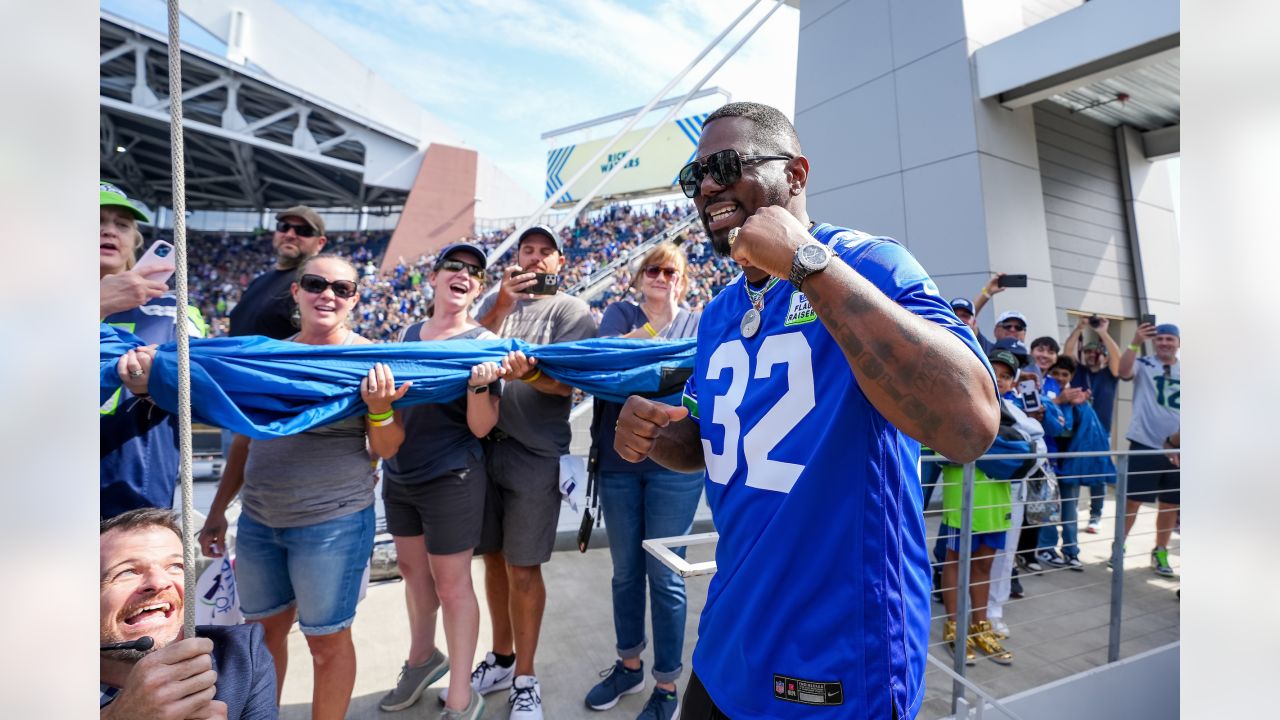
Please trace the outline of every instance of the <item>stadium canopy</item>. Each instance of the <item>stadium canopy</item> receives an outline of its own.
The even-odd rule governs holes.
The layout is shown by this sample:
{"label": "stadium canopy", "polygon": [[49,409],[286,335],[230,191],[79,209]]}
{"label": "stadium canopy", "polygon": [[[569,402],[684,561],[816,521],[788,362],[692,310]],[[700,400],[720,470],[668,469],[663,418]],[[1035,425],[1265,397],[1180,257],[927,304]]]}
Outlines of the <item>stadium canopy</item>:
{"label": "stadium canopy", "polygon": [[[240,64],[183,43],[183,105],[186,146],[187,206],[192,209],[260,209],[303,203],[321,208],[403,205],[422,160],[419,140],[279,81],[251,64]],[[150,206],[168,206],[171,190],[167,41],[163,33],[103,12],[100,21],[100,165],[104,180],[119,183]]]}

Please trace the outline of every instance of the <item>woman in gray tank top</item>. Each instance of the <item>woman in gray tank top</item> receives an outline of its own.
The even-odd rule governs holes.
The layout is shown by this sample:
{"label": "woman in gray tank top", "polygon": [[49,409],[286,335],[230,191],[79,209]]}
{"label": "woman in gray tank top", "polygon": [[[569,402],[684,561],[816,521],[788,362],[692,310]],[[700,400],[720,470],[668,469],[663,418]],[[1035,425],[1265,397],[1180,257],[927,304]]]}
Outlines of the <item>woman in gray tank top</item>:
{"label": "woman in gray tank top", "polygon": [[[411,637],[409,653],[395,686],[379,702],[384,711],[399,711],[414,704],[428,686],[450,671],[449,688],[439,696],[445,707],[439,718],[468,720],[482,716],[485,701],[472,687],[471,666],[478,642],[479,608],[470,576],[473,549],[479,544],[488,482],[480,440],[498,423],[501,367],[492,361],[473,366],[465,395],[451,402],[414,406],[397,415],[394,426],[405,438],[398,453],[384,464],[383,498],[388,530],[395,540],[398,566],[404,581]],[[486,257],[481,249],[465,242],[442,248],[427,279],[435,294],[430,318],[405,329],[401,341],[457,341],[498,339],[474,321],[468,310],[483,288]],[[443,616],[448,658],[435,646],[435,616],[438,608]]]}
{"label": "woman in gray tank top", "polygon": [[[225,508],[239,492],[243,505],[237,532],[235,575],[244,617],[263,626],[266,643],[275,661],[278,693],[285,678],[289,631],[296,619],[308,643],[314,666],[312,718],[342,718],[347,710],[355,681],[356,659],[351,627],[374,537],[374,456],[385,458],[395,454],[403,437],[393,428],[391,403],[407,393],[408,383],[397,389],[391,370],[379,362],[361,383],[361,396],[368,407],[368,415],[343,420],[291,436],[261,441],[237,435],[227,456],[224,474],[199,541],[207,557],[219,557],[227,527]],[[370,343],[348,328],[348,316],[358,300],[357,271],[348,261],[333,255],[317,255],[303,263],[290,290],[299,309],[300,332],[287,340],[308,345],[350,345]]]}

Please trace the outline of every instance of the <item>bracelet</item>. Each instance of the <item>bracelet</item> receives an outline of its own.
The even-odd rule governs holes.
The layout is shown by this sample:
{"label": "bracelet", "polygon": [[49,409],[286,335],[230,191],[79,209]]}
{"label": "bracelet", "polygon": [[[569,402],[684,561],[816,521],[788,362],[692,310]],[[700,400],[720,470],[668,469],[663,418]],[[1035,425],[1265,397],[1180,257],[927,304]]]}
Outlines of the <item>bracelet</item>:
{"label": "bracelet", "polygon": [[377,422],[389,419],[394,415],[394,409],[381,413],[375,414],[370,412],[368,416],[371,421]]}
{"label": "bracelet", "polygon": [[1141,349],[1141,344],[1133,343],[1128,346],[1129,349],[1135,352],[1139,352]]}
{"label": "bracelet", "polygon": [[643,329],[649,333],[650,337],[657,337],[658,333],[651,324],[649,321],[643,324]]}
{"label": "bracelet", "polygon": [[992,297],[985,286],[981,289],[981,295],[989,299]]}
{"label": "bracelet", "polygon": [[523,382],[531,384],[543,376],[542,369],[538,368],[532,376],[523,379]]}
{"label": "bracelet", "polygon": [[392,415],[380,420],[374,420],[372,415],[369,416],[369,422],[372,427],[382,427],[394,424],[394,415],[392,412]]}

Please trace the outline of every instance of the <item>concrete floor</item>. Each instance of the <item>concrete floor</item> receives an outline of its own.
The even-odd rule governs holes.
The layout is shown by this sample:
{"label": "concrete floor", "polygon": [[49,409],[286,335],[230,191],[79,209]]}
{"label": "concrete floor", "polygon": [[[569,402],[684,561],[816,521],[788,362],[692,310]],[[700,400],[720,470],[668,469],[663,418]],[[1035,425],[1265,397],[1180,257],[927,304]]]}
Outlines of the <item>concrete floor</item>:
{"label": "concrete floor", "polygon": [[[1005,668],[982,658],[966,675],[998,699],[1105,663],[1111,572],[1104,566],[1110,544],[1110,519],[1104,521],[1104,534],[1080,534],[1084,572],[1057,570],[1022,579],[1028,597],[1008,604],[1005,617],[1012,630],[1006,646],[1015,653],[1014,664]],[[649,693],[628,696],[607,713],[592,712],[583,705],[584,694],[598,680],[597,673],[615,660],[609,582],[611,566],[607,548],[581,554],[575,551],[558,552],[544,569],[548,598],[537,665],[546,717],[552,720],[635,718]],[[354,625],[359,667],[349,718],[437,718],[436,689],[448,684],[442,678],[415,706],[398,713],[382,713],[376,702],[395,681],[408,646],[402,584],[396,581],[370,586]],[[1178,579],[1157,577],[1149,568],[1146,555],[1152,545],[1154,511],[1143,510],[1128,544],[1130,556],[1125,574],[1122,658],[1179,639],[1179,606],[1174,593]],[[281,717],[287,720],[308,718],[313,673],[304,639],[295,629],[290,638],[291,663],[284,690]],[[931,720],[949,714],[950,679],[931,664],[926,675],[928,690],[920,720]],[[685,657],[690,657],[696,638],[696,627],[710,577],[690,578]],[[490,694],[485,718],[507,718],[506,692]],[[931,653],[950,665],[950,654],[941,645],[941,619],[934,619]],[[473,564],[473,578],[485,618],[481,563]],[[481,654],[491,646],[487,620],[482,620],[479,645]],[[713,549],[706,546],[690,549],[691,560],[709,559]],[[1173,567],[1180,567],[1177,534],[1171,548]],[[935,617],[943,613],[941,604],[933,604]],[[1105,516],[1112,517],[1113,505],[1109,500]],[[936,531],[937,517],[931,515],[930,527]],[[1081,715],[1088,713],[1082,698]]]}

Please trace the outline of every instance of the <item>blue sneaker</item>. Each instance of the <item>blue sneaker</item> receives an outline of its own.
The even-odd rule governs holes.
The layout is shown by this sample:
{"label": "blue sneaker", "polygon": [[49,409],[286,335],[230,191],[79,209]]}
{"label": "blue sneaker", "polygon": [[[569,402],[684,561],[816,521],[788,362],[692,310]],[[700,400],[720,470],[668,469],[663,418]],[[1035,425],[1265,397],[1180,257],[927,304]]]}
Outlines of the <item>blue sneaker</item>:
{"label": "blue sneaker", "polygon": [[645,684],[643,666],[636,670],[627,669],[619,659],[612,668],[601,671],[600,676],[605,678],[591,689],[585,699],[586,705],[592,709],[601,711],[613,708],[618,702],[622,696],[643,692]]}
{"label": "blue sneaker", "polygon": [[666,691],[656,687],[650,698],[636,720],[674,720],[678,717],[679,703],[676,693]]}

